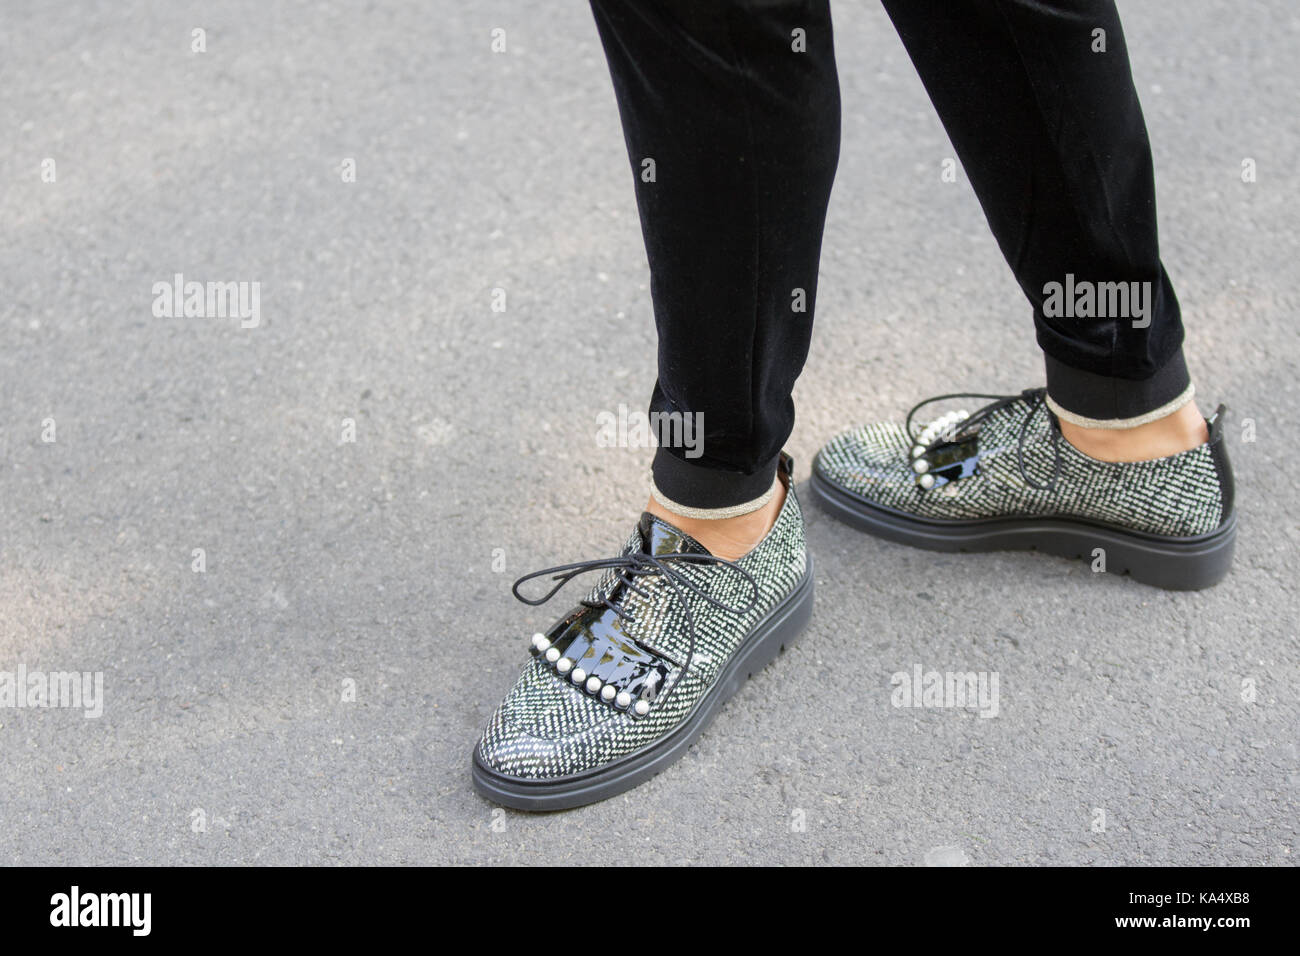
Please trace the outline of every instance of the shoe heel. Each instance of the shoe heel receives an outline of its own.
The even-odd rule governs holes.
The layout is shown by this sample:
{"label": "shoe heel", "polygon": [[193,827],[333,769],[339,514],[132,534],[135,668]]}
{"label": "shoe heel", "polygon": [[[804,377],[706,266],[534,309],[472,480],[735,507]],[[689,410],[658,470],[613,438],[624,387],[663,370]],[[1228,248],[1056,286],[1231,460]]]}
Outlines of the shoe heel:
{"label": "shoe heel", "polygon": [[1224,525],[1210,534],[1182,540],[1143,539],[1131,536],[1112,536],[1105,540],[1097,538],[1094,546],[1106,549],[1107,572],[1126,573],[1139,582],[1169,590],[1199,590],[1215,585],[1225,577],[1231,566],[1235,549],[1236,523],[1235,515],[1231,515]]}
{"label": "shoe heel", "polygon": [[722,700],[730,699],[754,674],[758,673],[790,645],[806,627],[811,619],[814,603],[814,576],[812,559],[810,555],[805,577],[792,593],[760,623],[748,640],[729,664],[722,689]]}

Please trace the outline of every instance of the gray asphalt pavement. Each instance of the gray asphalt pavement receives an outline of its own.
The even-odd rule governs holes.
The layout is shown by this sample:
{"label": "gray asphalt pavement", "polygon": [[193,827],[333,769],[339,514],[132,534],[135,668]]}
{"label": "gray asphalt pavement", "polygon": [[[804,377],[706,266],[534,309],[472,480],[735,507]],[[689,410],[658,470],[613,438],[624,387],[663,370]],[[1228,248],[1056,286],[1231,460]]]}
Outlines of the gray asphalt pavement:
{"label": "gray asphalt pavement", "polygon": [[[5,2],[0,68],[0,672],[102,674],[102,716],[71,708],[0,706],[0,864],[465,863],[1294,864],[1300,781],[1297,405],[1297,8],[1280,0],[1233,12],[1209,0],[1124,5],[1133,63],[1155,149],[1164,254],[1186,312],[1189,360],[1203,410],[1226,401],[1242,518],[1236,568],[1210,592],[1174,595],[1039,555],[938,556],[867,538],[808,507],[817,571],[817,614],[800,641],[744,689],[679,765],[629,794],[574,812],[536,816],[496,810],[469,789],[470,750],[525,658],[526,637],[564,609],[516,604],[509,583],[532,569],[611,553],[647,498],[649,451],[597,446],[597,414],[645,405],[655,370],[648,276],[617,112],[587,6],[549,2],[75,2],[60,8]],[[962,383],[977,391],[1015,391],[1042,381],[1029,315],[964,177],[940,181],[951,147],[879,5],[839,2],[836,27],[845,106],[843,154],[828,223],[814,347],[796,395],[800,418],[791,445],[802,481],[819,442],[859,420],[901,416],[912,402]],[[997,674],[999,713],[893,707],[891,675],[915,669]],[[166,315],[175,274],[187,281],[249,283],[246,317]]]}

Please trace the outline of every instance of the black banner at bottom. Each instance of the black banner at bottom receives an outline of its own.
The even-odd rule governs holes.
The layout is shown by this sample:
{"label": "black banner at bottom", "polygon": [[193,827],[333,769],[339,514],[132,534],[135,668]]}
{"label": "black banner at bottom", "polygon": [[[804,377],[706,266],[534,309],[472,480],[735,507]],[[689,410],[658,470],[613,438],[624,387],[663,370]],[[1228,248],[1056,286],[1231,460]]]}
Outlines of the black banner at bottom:
{"label": "black banner at bottom", "polygon": [[[976,943],[1063,938],[1186,942],[1196,937],[1222,945],[1278,937],[1294,925],[1283,909],[1295,879],[1287,869],[1030,869],[750,870],[738,867],[712,874],[612,865],[601,869],[431,871],[426,869],[212,868],[0,869],[0,917],[7,942],[75,936],[75,942],[287,942],[338,945],[403,931],[478,932],[489,947],[538,933],[579,946],[662,947],[670,925],[734,937],[775,925],[798,932],[800,926],[820,936],[839,927],[866,943],[900,931],[920,944],[927,938]],[[701,936],[691,935],[691,948],[699,948]]]}

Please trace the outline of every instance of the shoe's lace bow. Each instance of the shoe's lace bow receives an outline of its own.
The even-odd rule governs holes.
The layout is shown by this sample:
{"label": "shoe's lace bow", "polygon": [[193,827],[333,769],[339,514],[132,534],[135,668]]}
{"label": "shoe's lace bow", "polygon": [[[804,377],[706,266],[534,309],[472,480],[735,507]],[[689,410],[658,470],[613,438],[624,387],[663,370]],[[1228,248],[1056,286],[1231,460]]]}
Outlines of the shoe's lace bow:
{"label": "shoe's lace bow", "polygon": [[[1050,491],[1054,490],[1062,468],[1059,428],[1052,424],[1050,430],[1054,459],[1053,473],[1047,483],[1041,484],[1031,478],[1025,466],[1024,449],[1030,427],[1040,409],[1046,408],[1046,389],[1040,387],[1012,395],[1002,395],[978,393],[954,393],[931,397],[916,404],[908,413],[905,428],[911,447],[911,459],[914,470],[924,479],[929,462],[928,457],[935,449],[954,440],[954,436],[964,435],[997,412],[1019,401],[1027,402],[1028,409],[1021,425],[1017,445],[1017,463],[1022,478],[1028,486],[1037,490]],[[969,415],[960,413],[942,418],[918,433],[913,433],[912,422],[919,409],[936,402],[963,398],[989,399],[994,400]]]}
{"label": "shoe's lace bow", "polygon": [[[681,683],[694,659],[697,639],[695,621],[687,594],[692,594],[724,612],[738,616],[748,614],[756,606],[760,593],[758,584],[751,573],[734,562],[707,553],[681,552],[653,555],[642,550],[613,557],[587,560],[549,568],[526,574],[515,581],[512,591],[517,600],[532,606],[538,606],[547,602],[573,578],[591,571],[615,570],[618,581],[630,591],[648,599],[652,596],[635,582],[639,578],[656,574],[669,585],[684,614],[688,627],[689,641],[686,661],[682,663],[679,675],[664,696]],[[741,575],[750,588],[751,596],[743,606],[736,607],[718,599],[678,569],[673,564],[711,565],[729,569]],[[603,590],[597,600],[585,599],[582,603],[589,607],[605,607],[613,611],[619,618],[631,621],[635,619],[625,605],[613,599],[618,588],[616,584]],[[543,596],[533,599],[521,593],[519,588],[529,580],[551,576],[557,583]]]}

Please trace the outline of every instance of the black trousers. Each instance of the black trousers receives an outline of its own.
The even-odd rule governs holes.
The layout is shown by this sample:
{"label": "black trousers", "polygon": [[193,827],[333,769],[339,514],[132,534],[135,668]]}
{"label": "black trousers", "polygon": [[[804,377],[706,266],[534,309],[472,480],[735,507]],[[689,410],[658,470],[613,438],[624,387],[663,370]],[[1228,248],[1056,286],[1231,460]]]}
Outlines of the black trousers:
{"label": "black trousers", "polygon": [[[771,489],[779,453],[795,422],[791,391],[806,358],[812,326],[824,219],[839,154],[840,102],[828,0],[590,0],[611,72],[635,180],[659,340],[658,373],[650,411],[701,415],[703,444],[691,451],[661,444],[653,468],[656,494],[683,509],[741,509]],[[984,209],[1000,248],[1032,306],[1053,411],[1080,424],[1123,425],[1176,407],[1190,397],[1178,301],[1159,258],[1151,153],[1117,12],[1112,0],[883,0]]]}

